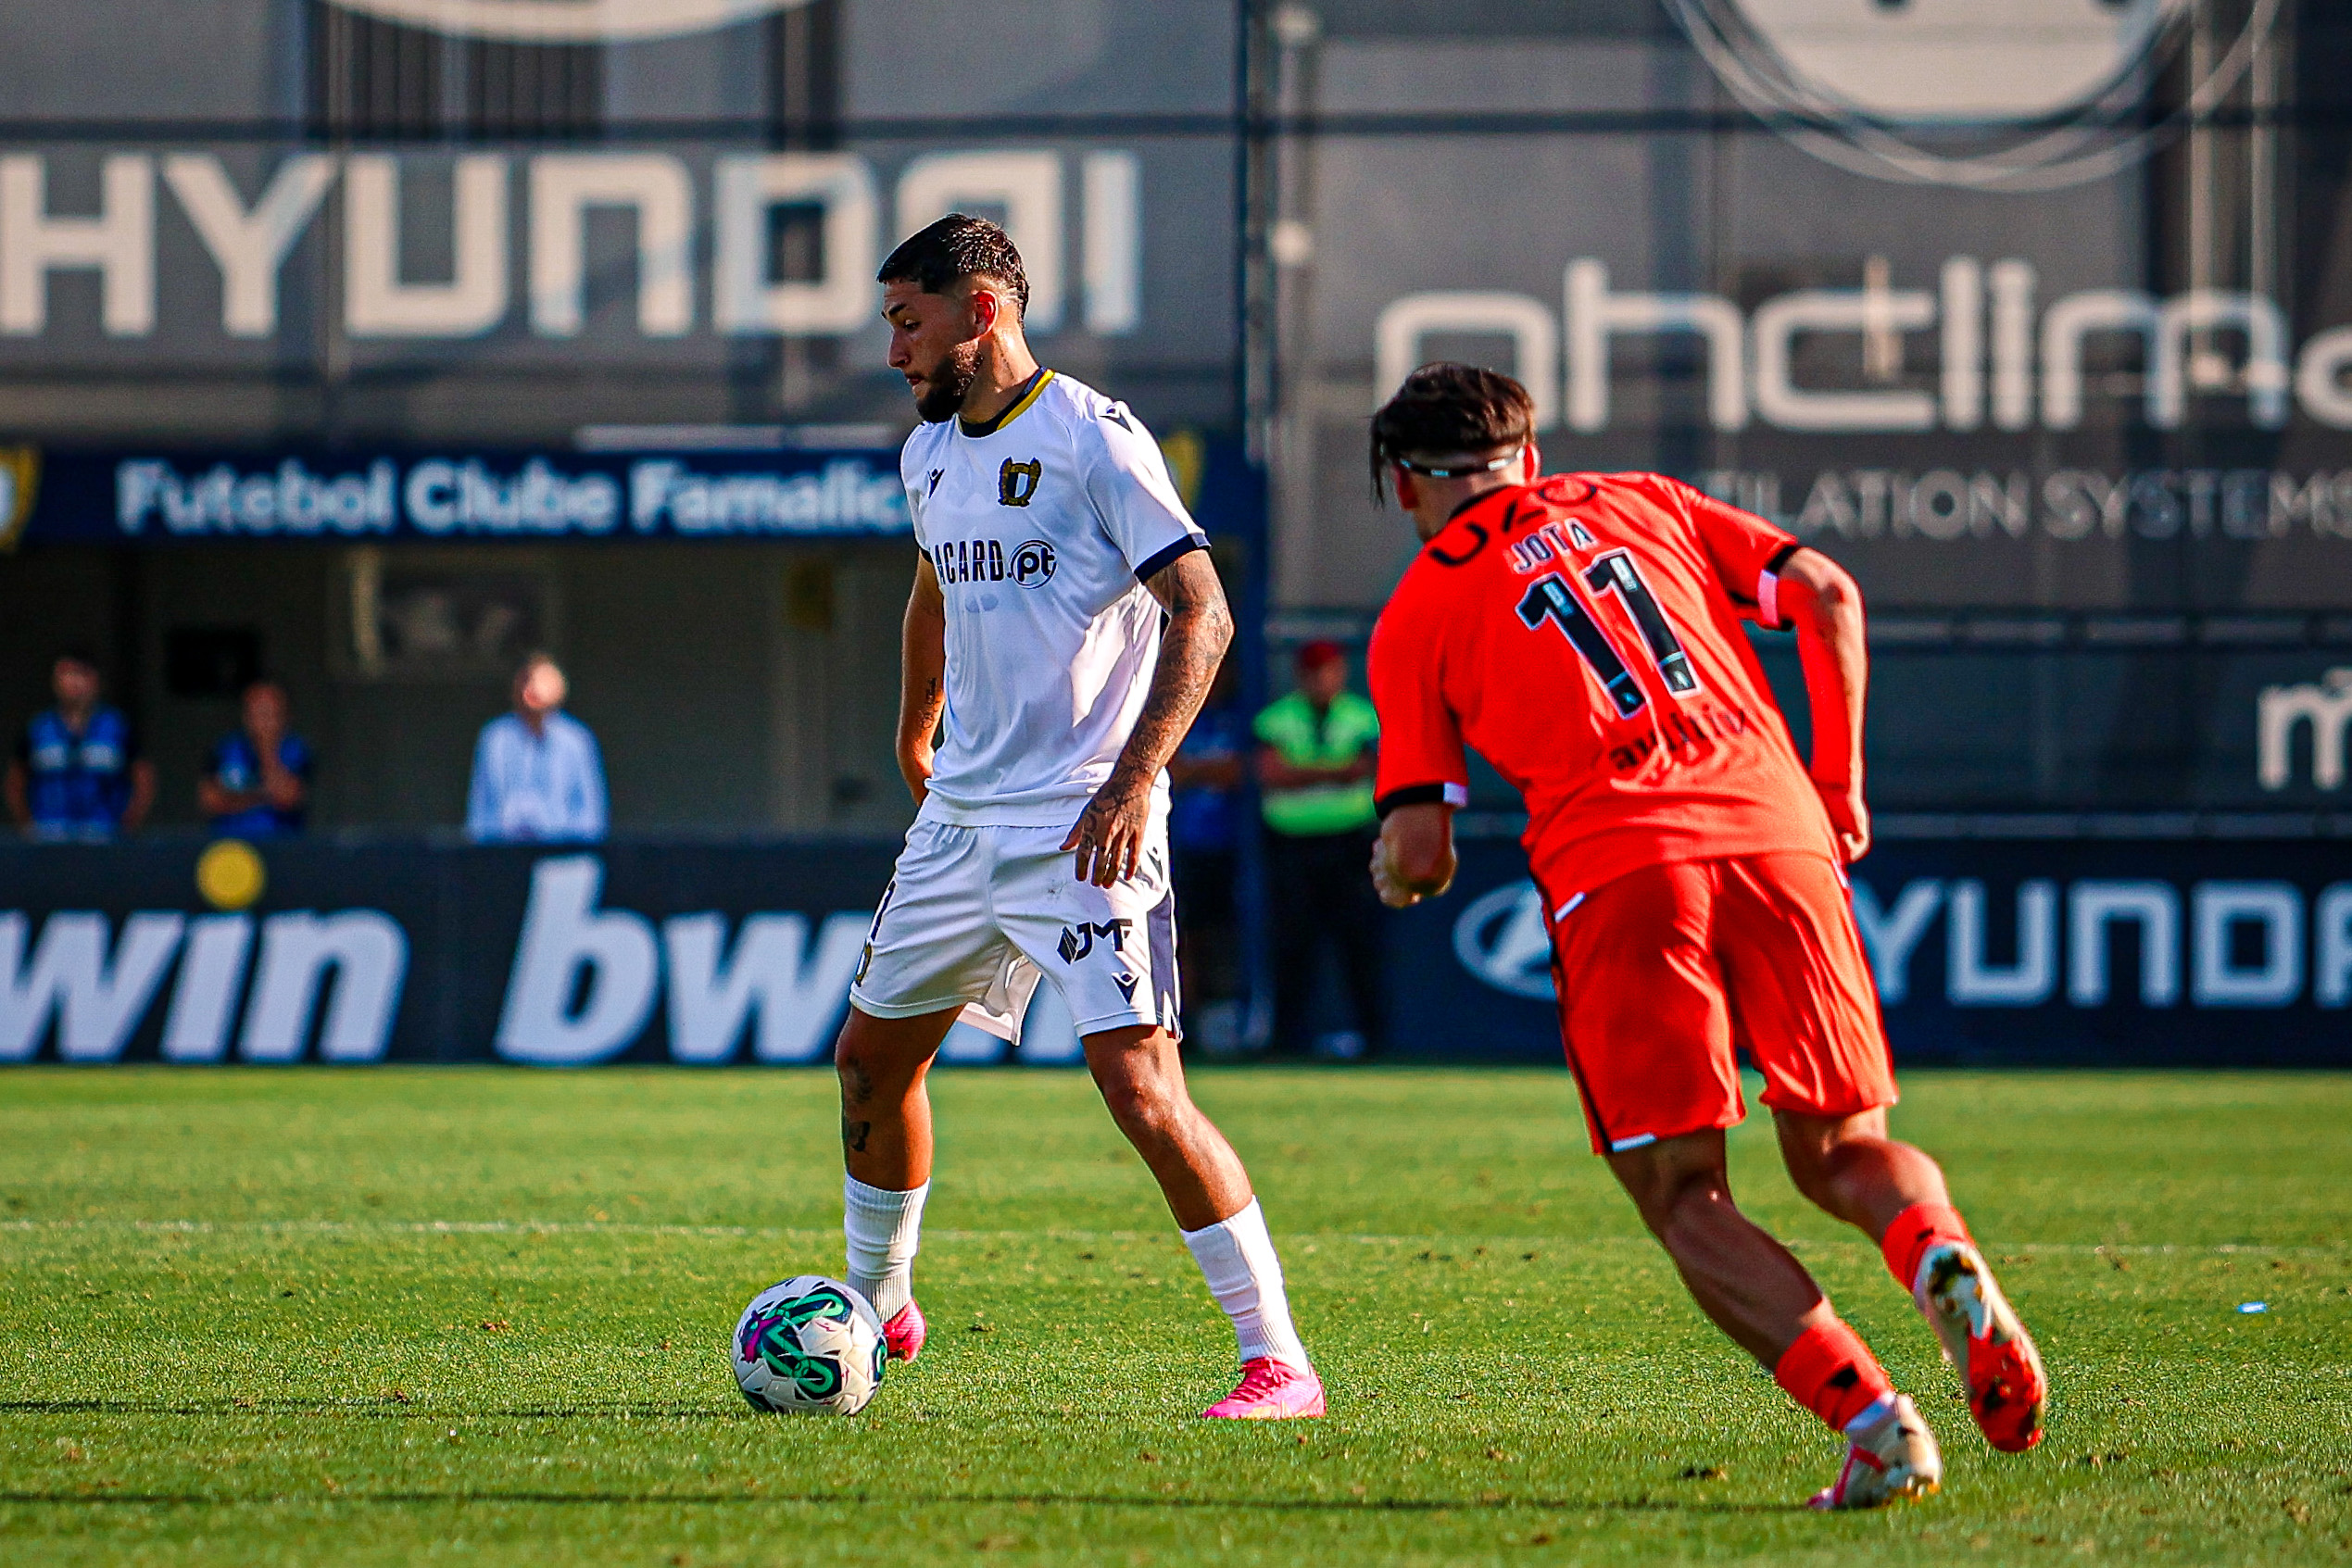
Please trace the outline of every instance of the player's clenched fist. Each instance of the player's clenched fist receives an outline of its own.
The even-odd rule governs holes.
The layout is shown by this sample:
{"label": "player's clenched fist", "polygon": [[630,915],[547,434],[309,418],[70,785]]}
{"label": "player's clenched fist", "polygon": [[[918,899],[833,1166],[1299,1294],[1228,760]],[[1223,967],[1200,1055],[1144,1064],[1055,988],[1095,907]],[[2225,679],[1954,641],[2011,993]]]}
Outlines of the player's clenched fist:
{"label": "player's clenched fist", "polygon": [[1400,909],[1408,908],[1420,901],[1423,896],[1402,879],[1392,864],[1387,840],[1375,840],[1370,869],[1376,891],[1381,902],[1388,907]]}
{"label": "player's clenched fist", "polygon": [[1871,845],[1869,815],[1860,786],[1827,784],[1817,780],[1814,785],[1825,807],[1845,862],[1851,864],[1867,855]]}

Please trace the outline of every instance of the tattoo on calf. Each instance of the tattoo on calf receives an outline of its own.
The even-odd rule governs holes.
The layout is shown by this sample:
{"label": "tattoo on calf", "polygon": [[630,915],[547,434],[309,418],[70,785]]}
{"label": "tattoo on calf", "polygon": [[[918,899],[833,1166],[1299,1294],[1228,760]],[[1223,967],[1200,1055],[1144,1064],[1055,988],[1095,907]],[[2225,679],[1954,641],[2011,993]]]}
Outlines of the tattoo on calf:
{"label": "tattoo on calf", "polygon": [[868,1136],[872,1129],[872,1122],[853,1121],[845,1116],[842,1121],[842,1141],[847,1151],[862,1152],[866,1150]]}
{"label": "tattoo on calf", "polygon": [[852,1060],[842,1068],[846,1102],[862,1106],[873,1098],[873,1084],[870,1074],[862,1063]]}

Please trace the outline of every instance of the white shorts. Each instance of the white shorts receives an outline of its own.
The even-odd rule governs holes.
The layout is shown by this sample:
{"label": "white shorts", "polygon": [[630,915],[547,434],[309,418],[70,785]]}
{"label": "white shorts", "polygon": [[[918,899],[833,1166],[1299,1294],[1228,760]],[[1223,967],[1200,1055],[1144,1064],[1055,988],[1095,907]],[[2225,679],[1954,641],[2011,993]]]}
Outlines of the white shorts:
{"label": "white shorts", "polygon": [[849,993],[855,1007],[874,1017],[901,1019],[964,1005],[963,1022],[1013,1041],[1041,973],[1050,974],[1064,997],[1079,1036],[1131,1026],[1157,1026],[1180,1034],[1174,890],[1170,879],[1164,811],[1154,812],[1137,875],[1105,889],[1077,879],[1065,827],[961,826],[924,820],[913,825],[878,910]]}

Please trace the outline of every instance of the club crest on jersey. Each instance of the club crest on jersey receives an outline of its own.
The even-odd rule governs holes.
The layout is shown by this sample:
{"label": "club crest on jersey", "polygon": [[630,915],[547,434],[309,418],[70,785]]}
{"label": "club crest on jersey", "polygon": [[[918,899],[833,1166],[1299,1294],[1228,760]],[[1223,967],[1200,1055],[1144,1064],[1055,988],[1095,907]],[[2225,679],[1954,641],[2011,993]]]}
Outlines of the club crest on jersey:
{"label": "club crest on jersey", "polygon": [[1042,460],[1034,459],[1021,463],[1009,458],[1002,463],[1000,473],[1000,504],[1011,507],[1025,507],[1029,505],[1041,477]]}
{"label": "club crest on jersey", "polygon": [[1041,539],[1033,539],[1021,544],[1012,554],[1010,575],[1017,585],[1029,589],[1041,587],[1053,577],[1057,563],[1057,556],[1052,545]]}

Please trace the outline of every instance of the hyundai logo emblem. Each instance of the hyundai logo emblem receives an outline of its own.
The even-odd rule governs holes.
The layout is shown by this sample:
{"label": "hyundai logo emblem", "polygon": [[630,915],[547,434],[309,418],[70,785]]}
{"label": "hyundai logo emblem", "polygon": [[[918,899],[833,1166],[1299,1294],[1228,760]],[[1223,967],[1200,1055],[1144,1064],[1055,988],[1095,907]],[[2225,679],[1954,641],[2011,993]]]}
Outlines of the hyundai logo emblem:
{"label": "hyundai logo emblem", "polygon": [[1453,926],[1453,947],[1462,964],[1485,984],[1510,994],[1533,999],[1552,999],[1555,994],[1551,967],[1552,952],[1541,895],[1532,881],[1523,879],[1496,888],[1469,903]]}

